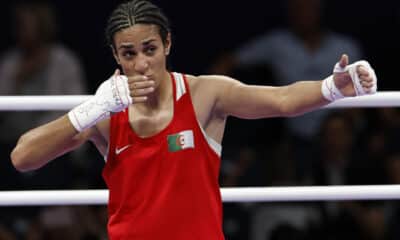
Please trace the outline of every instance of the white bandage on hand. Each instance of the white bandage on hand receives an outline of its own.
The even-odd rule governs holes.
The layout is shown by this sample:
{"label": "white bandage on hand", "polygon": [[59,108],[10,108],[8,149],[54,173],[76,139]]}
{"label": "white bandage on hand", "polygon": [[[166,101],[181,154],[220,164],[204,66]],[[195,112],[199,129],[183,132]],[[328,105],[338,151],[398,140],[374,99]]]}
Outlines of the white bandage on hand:
{"label": "white bandage on hand", "polygon": [[[354,63],[343,68],[339,65],[341,64],[337,62],[334,68],[333,73],[341,73],[348,72],[352,80],[356,96],[360,96],[368,94],[373,94],[377,92],[377,78],[374,70],[367,61],[358,61]],[[333,75],[330,76],[323,81],[321,90],[323,95],[326,99],[330,101],[334,101],[340,99],[344,97],[340,91],[336,86],[334,82]],[[361,85],[361,81],[358,75],[357,70],[357,66],[363,66],[369,73],[373,80],[373,85],[367,93]]]}
{"label": "white bandage on hand", "polygon": [[323,80],[321,89],[322,93],[325,98],[326,99],[330,101],[334,101],[339,99],[344,98],[344,97],[340,91],[336,86],[334,82],[333,75],[330,76],[324,80]]}
{"label": "white bandage on hand", "polygon": [[[343,69],[338,62],[334,68],[334,73],[342,73],[348,71],[350,75],[353,82],[354,87],[356,94],[356,96],[360,96],[368,94],[373,94],[377,92],[377,78],[374,70],[367,61],[361,60],[363,61],[358,61],[352,64],[347,66]],[[366,69],[373,80],[373,85],[370,91],[366,92],[362,86],[361,81],[359,77],[357,72],[357,68],[358,66],[362,66]]]}
{"label": "white bandage on hand", "polygon": [[68,116],[72,124],[78,132],[80,132],[95,125],[99,121],[105,118],[109,117],[111,112],[119,112],[128,107],[132,103],[132,99],[130,94],[127,77],[122,75],[114,75],[109,79],[102,83],[97,90],[95,95],[83,103],[72,109],[68,114]]}

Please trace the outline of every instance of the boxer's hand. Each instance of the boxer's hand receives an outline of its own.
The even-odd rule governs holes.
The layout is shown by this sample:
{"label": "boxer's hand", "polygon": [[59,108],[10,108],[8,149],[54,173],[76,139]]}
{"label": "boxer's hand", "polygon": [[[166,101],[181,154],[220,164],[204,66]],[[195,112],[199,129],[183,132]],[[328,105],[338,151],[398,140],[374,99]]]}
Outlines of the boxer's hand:
{"label": "boxer's hand", "polygon": [[367,94],[372,94],[376,93],[377,89],[377,79],[376,75],[374,71],[367,61],[359,61],[352,64],[348,65],[349,60],[347,55],[343,55],[339,61],[334,68],[334,74],[324,80],[322,84],[322,92],[324,96],[327,100],[332,101],[345,97],[350,96],[359,96]]}
{"label": "boxer's hand", "polygon": [[359,96],[368,94],[372,94],[376,93],[377,89],[377,78],[375,72],[367,61],[358,61],[348,66],[348,59],[347,55],[342,55],[340,61],[335,65],[334,72],[333,76],[335,85],[340,91],[344,96]]}
{"label": "boxer's hand", "polygon": [[103,82],[97,90],[95,95],[83,103],[71,110],[68,114],[68,116],[72,124],[78,132],[80,132],[94,125],[99,121],[107,117],[109,117],[111,112],[119,112],[128,107],[133,101],[129,90],[128,79],[126,76],[120,75],[119,70],[116,70],[113,76]]}
{"label": "boxer's hand", "polygon": [[131,99],[132,97],[133,103],[137,103],[144,102],[147,100],[147,95],[153,92],[154,91],[155,83],[153,80],[148,80],[148,77],[147,77],[143,75],[139,75],[131,77],[130,78],[129,76],[127,81],[130,94]]}

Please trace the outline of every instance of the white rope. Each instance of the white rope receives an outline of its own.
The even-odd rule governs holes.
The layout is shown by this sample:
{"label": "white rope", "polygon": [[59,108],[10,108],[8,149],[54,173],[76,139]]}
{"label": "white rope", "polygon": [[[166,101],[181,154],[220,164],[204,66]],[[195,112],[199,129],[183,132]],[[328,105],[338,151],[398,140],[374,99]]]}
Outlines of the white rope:
{"label": "white rope", "polygon": [[[29,110],[33,111],[46,110],[70,110],[75,106],[89,98],[92,95],[62,95],[60,96],[0,96],[0,111],[25,111]],[[400,107],[400,92],[379,92],[376,94],[350,98],[344,98],[326,106],[326,108],[337,108],[360,107]]]}
{"label": "white rope", "polygon": [[108,195],[108,190],[52,190],[50,191],[0,191],[0,206],[33,206],[68,205],[101,205],[107,203]]}
{"label": "white rope", "polygon": [[69,110],[81,103],[90,97],[90,95],[67,95],[53,96],[49,95],[47,96],[0,96],[0,111],[25,111],[29,110],[33,111],[48,110]]}
{"label": "white rope", "polygon": [[[280,187],[258,188],[225,188],[221,189],[222,197],[224,202],[257,202],[262,201],[266,202],[277,201],[317,201],[340,200],[373,200],[400,199],[400,185],[372,185],[368,186],[347,186],[305,187]],[[62,190],[60,191],[0,191],[0,206],[36,206],[59,205],[99,205],[107,203],[108,195],[108,190]],[[68,110],[89,98],[90,95],[71,95],[67,96],[0,96],[0,111],[25,111],[29,110],[33,111],[46,110]],[[380,92],[374,95],[342,99],[326,106],[326,108],[365,107],[400,107],[400,92]]]}
{"label": "white rope", "polygon": [[[242,188],[221,188],[222,198],[224,202],[254,202],[297,201],[322,201],[345,200],[387,200],[400,199],[400,185],[366,185],[362,186],[322,186],[300,187],[274,187]],[[56,191],[0,191],[0,206],[38,206],[61,205],[102,205],[107,204],[108,198],[108,190],[58,190]]]}
{"label": "white rope", "polygon": [[373,95],[367,95],[355,97],[344,98],[336,101],[326,106],[326,108],[339,108],[362,107],[400,107],[400,92],[383,91],[377,93]]}

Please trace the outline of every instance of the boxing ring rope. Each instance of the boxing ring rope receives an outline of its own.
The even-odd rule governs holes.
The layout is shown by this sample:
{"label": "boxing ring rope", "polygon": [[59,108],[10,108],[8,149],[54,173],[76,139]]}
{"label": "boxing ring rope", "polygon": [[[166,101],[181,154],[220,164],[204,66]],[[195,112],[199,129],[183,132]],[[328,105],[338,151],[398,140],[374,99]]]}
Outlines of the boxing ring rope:
{"label": "boxing ring rope", "polygon": [[[362,186],[331,186],[289,187],[257,187],[235,188],[221,188],[222,198],[224,202],[273,202],[277,201],[281,202],[300,201],[321,201],[344,200],[387,200],[400,199],[400,185],[366,185]],[[102,205],[107,204],[108,198],[108,190],[52,190],[50,191],[0,191],[0,206],[27,206],[72,205]]]}
{"label": "boxing ring rope", "polygon": [[[343,200],[389,200],[400,199],[400,185],[365,185],[361,186],[331,186],[261,187],[235,188],[221,188],[222,198],[224,202],[247,202],[300,201],[320,201]],[[61,205],[102,205],[107,203],[108,199],[108,190],[52,190],[50,191],[0,191],[0,206],[38,206]],[[57,110],[68,110],[89,98],[90,95],[70,95],[66,96],[0,96],[0,111],[34,111]],[[400,107],[400,92],[380,92],[374,95],[342,99],[326,106],[326,108],[375,107]]]}
{"label": "boxing ring rope", "polygon": [[[0,111],[36,111],[59,110],[69,110],[75,106],[89,98],[92,95],[60,95],[58,96],[0,96]],[[351,98],[344,98],[328,105],[324,108],[340,108],[363,107],[400,107],[400,92],[384,91],[373,95],[369,95]]]}
{"label": "boxing ring rope", "polygon": [[0,96],[0,111],[38,111],[61,110],[69,110],[88,99],[92,95],[55,95],[53,96],[48,95],[44,96]]}

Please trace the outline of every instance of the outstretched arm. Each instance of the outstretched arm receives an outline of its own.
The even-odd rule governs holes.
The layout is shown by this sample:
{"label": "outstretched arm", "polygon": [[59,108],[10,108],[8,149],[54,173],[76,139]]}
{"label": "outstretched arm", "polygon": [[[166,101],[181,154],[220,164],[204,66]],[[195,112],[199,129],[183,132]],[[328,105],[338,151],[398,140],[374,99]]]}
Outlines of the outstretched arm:
{"label": "outstretched arm", "polygon": [[322,81],[302,81],[286,86],[280,87],[262,86],[246,85],[236,80],[225,78],[220,78],[221,83],[223,92],[217,99],[215,110],[224,115],[230,115],[241,118],[250,119],[266,118],[271,117],[294,116],[299,115],[303,113],[320,107],[330,102],[322,96],[321,89]]}
{"label": "outstretched arm", "polygon": [[322,81],[300,81],[290,85],[281,87],[257,86],[246,85],[232,79],[224,77],[214,77],[216,84],[212,87],[216,89],[216,99],[215,110],[219,113],[226,115],[231,115],[242,118],[254,119],[259,118],[285,116],[296,116],[315,109],[327,104],[331,101],[344,97],[373,93],[376,89],[376,77],[372,69],[367,65],[358,62],[348,66],[348,57],[344,54],[336,66],[333,75]]}

